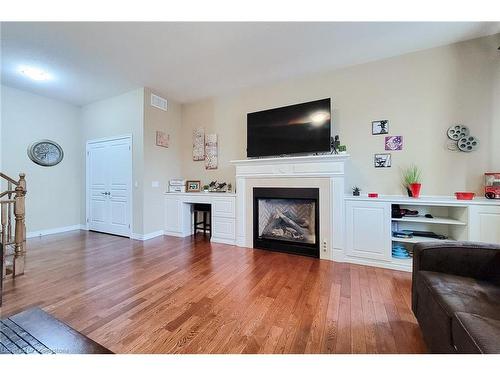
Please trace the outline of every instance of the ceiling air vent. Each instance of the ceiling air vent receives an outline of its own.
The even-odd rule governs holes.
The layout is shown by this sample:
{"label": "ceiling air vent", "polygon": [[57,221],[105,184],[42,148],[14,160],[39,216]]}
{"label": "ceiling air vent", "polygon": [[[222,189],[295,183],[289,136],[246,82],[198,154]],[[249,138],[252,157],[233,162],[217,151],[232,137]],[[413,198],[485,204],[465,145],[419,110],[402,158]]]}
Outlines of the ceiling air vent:
{"label": "ceiling air vent", "polygon": [[158,108],[165,111],[167,110],[167,99],[165,99],[161,97],[154,94],[151,94],[151,106]]}

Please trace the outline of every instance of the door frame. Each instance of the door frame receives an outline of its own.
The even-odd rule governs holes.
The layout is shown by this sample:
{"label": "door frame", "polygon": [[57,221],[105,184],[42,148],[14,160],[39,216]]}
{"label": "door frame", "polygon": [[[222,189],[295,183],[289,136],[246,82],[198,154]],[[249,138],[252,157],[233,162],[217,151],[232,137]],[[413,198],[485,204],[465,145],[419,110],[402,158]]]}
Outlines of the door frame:
{"label": "door frame", "polygon": [[133,215],[133,195],[132,191],[133,185],[133,151],[132,134],[127,134],[119,136],[102,138],[88,140],[86,141],[85,158],[86,169],[85,180],[85,199],[86,209],[85,228],[88,232],[89,228],[90,196],[89,191],[89,165],[88,161],[89,153],[89,145],[105,142],[127,139],[129,144],[130,150],[130,164],[131,168],[130,173],[130,177],[128,182],[129,194],[129,226],[128,237],[131,238],[132,237]]}

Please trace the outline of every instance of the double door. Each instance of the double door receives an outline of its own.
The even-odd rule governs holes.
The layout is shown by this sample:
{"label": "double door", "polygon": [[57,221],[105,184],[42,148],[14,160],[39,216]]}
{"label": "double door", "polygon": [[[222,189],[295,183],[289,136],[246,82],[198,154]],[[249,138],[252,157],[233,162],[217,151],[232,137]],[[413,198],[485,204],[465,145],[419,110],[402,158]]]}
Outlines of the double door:
{"label": "double door", "polygon": [[125,236],[131,236],[131,186],[132,174],[131,141],[130,137],[114,139],[101,141],[91,141],[87,143],[87,215],[87,221],[88,229],[101,232]]}

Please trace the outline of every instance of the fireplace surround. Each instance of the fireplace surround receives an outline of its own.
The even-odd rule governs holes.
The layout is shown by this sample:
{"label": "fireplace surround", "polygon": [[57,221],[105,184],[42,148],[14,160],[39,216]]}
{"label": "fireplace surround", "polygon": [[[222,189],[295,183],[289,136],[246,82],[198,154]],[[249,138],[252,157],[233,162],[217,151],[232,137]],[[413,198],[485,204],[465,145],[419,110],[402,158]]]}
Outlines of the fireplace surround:
{"label": "fireplace surround", "polygon": [[269,187],[253,187],[253,246],[256,248],[302,255],[319,258],[319,188],[291,188]]}
{"label": "fireplace surround", "polygon": [[344,193],[345,189],[344,176],[344,166],[349,159],[349,155],[317,155],[286,157],[235,160],[231,162],[235,167],[236,171],[236,245],[250,248],[254,246],[253,229],[253,187],[268,188],[319,188],[319,236],[319,259],[341,259],[343,255],[344,231]]}

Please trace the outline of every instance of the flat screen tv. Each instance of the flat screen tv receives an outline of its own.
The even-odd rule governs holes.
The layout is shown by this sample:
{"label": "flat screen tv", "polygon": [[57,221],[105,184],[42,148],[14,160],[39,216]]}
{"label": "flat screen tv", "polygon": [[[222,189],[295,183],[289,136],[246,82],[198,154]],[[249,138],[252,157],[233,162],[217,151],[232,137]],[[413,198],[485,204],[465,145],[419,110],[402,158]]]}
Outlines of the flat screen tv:
{"label": "flat screen tv", "polygon": [[330,152],[331,121],[330,98],[278,108],[251,113],[247,113],[247,157],[256,157],[324,152]]}

